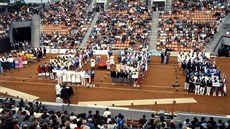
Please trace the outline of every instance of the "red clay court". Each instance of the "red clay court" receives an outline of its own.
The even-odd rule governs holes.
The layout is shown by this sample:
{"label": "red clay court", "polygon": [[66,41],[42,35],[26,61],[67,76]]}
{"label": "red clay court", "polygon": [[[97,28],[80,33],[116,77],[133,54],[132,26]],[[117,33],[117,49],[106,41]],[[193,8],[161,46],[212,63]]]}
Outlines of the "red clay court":
{"label": "red clay court", "polygon": [[[189,98],[193,98],[198,103],[171,104],[156,104],[153,101],[152,104],[146,105],[130,105],[125,107],[140,109],[147,109],[159,111],[159,110],[172,111],[192,112],[199,113],[230,115],[230,108],[227,107],[230,105],[230,101],[229,90],[227,92],[227,96],[223,97],[204,96],[200,96],[192,94],[186,94],[183,88],[184,84],[185,77],[181,76],[179,68],[177,68],[179,77],[179,82],[180,86],[177,92],[172,86],[175,82],[175,67],[174,63],[177,59],[171,56],[169,65],[164,64],[160,64],[160,57],[151,57],[151,61],[148,67],[148,71],[147,75],[144,79],[140,89],[125,85],[112,85],[110,76],[108,75],[108,71],[104,69],[95,69],[96,74],[95,81],[99,86],[89,88],[85,87],[77,86],[73,86],[74,94],[70,99],[72,104],[78,104],[79,102],[94,101],[101,101],[124,100],[135,100],[156,99],[160,99]],[[20,70],[15,69],[0,75],[0,86],[6,87],[39,97],[38,101],[39,100],[51,102],[55,102],[55,86],[57,83],[57,81],[46,79],[37,79],[36,72],[37,65],[42,64],[49,61],[49,57],[57,55],[49,55],[47,59],[43,61],[33,64],[31,64]],[[216,63],[220,68],[222,72],[226,73],[227,77],[227,83],[229,85],[228,75],[230,75],[230,68],[229,70],[230,63],[229,58],[217,58]],[[87,69],[91,68],[89,62],[83,69]],[[9,95],[0,92],[0,95],[8,97]],[[102,56],[102,60],[106,58],[106,56]],[[230,87],[227,85],[227,89],[229,89]],[[101,83],[101,79],[103,80]]]}

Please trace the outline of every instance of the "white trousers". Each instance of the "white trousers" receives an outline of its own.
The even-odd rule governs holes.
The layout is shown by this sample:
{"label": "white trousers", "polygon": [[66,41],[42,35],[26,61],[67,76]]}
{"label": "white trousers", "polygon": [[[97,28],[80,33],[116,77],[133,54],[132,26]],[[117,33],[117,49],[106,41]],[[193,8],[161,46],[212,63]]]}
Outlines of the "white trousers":
{"label": "white trousers", "polygon": [[82,86],[86,86],[86,79],[82,77],[81,78],[81,84]]}
{"label": "white trousers", "polygon": [[200,87],[200,95],[204,95],[205,87]]}
{"label": "white trousers", "polygon": [[189,83],[185,82],[184,87],[185,90],[188,90],[189,88]]}
{"label": "white trousers", "polygon": [[216,95],[217,88],[215,88],[217,87],[213,88],[213,96],[217,96]]}
{"label": "white trousers", "polygon": [[199,89],[200,91],[200,85],[195,85],[195,94],[199,94],[198,95],[200,94]]}
{"label": "white trousers", "polygon": [[206,94],[206,95],[210,95],[211,87],[207,87]]}

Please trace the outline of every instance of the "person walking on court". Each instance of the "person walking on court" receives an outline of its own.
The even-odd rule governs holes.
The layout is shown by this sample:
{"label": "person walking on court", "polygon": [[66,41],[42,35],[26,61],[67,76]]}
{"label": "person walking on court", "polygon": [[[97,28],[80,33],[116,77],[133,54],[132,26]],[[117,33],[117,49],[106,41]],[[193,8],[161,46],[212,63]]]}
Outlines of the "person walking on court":
{"label": "person walking on court", "polygon": [[68,89],[66,88],[66,84],[63,84],[63,86],[61,92],[61,98],[62,98],[64,103],[72,104],[71,103],[69,99],[70,95],[69,97]]}

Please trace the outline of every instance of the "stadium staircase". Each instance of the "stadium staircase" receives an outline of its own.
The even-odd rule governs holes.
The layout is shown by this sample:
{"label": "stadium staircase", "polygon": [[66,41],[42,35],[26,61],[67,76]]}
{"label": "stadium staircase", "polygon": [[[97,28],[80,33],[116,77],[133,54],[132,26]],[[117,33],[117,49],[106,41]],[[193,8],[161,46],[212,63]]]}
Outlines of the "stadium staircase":
{"label": "stadium staircase", "polygon": [[150,43],[149,50],[156,50],[157,43],[158,33],[157,34],[158,28],[159,16],[159,12],[153,12],[152,22],[151,23],[152,27],[151,30]]}
{"label": "stadium staircase", "polygon": [[105,5],[105,9],[104,7],[105,11],[108,10],[109,5],[110,1],[111,0],[107,0],[107,1]]}
{"label": "stadium staircase", "polygon": [[31,36],[31,45],[36,48],[40,47],[40,37],[41,31],[40,33],[41,27],[41,23],[40,25],[41,21],[40,16],[36,14],[37,15],[33,15],[32,18],[32,22],[31,29],[32,27]]}
{"label": "stadium staircase", "polygon": [[174,1],[170,0],[166,0],[165,11],[172,11],[172,2]]}
{"label": "stadium staircase", "polygon": [[228,16],[224,18],[222,23],[220,25],[217,30],[217,32],[214,36],[212,40],[211,40],[209,44],[207,44],[205,49],[204,51],[211,54],[212,55],[216,54],[214,53],[213,52],[221,37],[225,35],[226,33],[230,28],[230,16]]}
{"label": "stadium staircase", "polygon": [[148,9],[151,13],[152,11],[152,6],[151,2],[153,1],[149,0],[148,3]]}
{"label": "stadium staircase", "polygon": [[98,12],[96,12],[92,22],[91,23],[87,31],[86,35],[85,35],[83,40],[81,44],[80,43],[80,48],[84,48],[82,47],[86,46],[88,39],[92,31],[94,26],[95,26],[96,22],[98,19],[100,13]]}
{"label": "stadium staircase", "polygon": [[87,11],[93,11],[93,8],[94,2],[92,1],[87,8]]}

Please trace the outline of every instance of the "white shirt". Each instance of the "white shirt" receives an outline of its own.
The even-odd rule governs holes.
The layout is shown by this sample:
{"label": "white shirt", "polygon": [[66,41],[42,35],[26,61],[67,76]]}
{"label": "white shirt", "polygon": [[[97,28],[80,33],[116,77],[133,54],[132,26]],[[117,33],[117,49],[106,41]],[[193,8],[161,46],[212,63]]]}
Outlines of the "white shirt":
{"label": "white shirt", "polygon": [[111,111],[105,111],[103,114],[104,117],[108,117],[108,115],[111,115]]}
{"label": "white shirt", "polygon": [[58,83],[55,87],[56,93],[56,95],[61,94],[61,87]]}
{"label": "white shirt", "polygon": [[70,125],[70,129],[75,129],[73,128],[77,127],[77,124],[70,123],[69,127]]}
{"label": "white shirt", "polygon": [[82,125],[82,128],[85,129],[90,129],[90,127],[86,125]]}
{"label": "white shirt", "polygon": [[56,97],[56,103],[63,103],[63,102],[62,98],[58,97]]}

